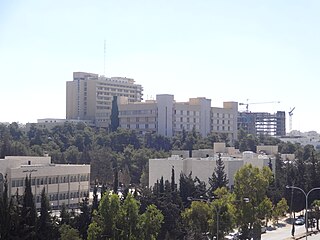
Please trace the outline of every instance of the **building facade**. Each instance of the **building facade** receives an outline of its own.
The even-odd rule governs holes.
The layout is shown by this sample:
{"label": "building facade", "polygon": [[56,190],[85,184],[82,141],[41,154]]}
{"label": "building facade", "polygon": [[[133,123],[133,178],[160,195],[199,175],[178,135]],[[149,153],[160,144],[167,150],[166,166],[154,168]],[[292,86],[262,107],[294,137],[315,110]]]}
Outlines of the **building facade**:
{"label": "building facade", "polygon": [[47,195],[51,208],[56,209],[60,208],[64,204],[71,208],[77,208],[84,197],[89,196],[90,182],[90,165],[60,164],[55,164],[51,163],[51,157],[15,156],[7,156],[3,159],[0,159],[0,186],[3,187],[5,176],[7,176],[9,198],[17,193],[24,194],[25,180],[26,176],[31,177],[31,186],[34,197],[36,208],[40,208],[41,194],[43,187]]}
{"label": "building facade", "polygon": [[242,129],[250,134],[257,135],[263,134],[273,136],[286,136],[286,119],[284,111],[277,111],[276,113],[260,112],[239,112],[238,117],[238,129]]}
{"label": "building facade", "polygon": [[[192,155],[190,158],[188,151],[175,151],[171,157],[159,159],[149,159],[149,187],[153,187],[163,176],[164,181],[171,181],[171,169],[174,168],[175,172],[175,182],[178,183],[180,176],[180,172],[188,176],[191,172],[193,178],[197,177],[206,184],[207,188],[209,185],[209,178],[211,178],[216,166],[216,162],[220,155],[221,158],[225,166],[225,172],[229,181],[229,188],[233,189],[234,183],[234,176],[239,169],[246,164],[252,164],[253,166],[261,168],[265,166],[269,166],[270,160],[273,167],[274,165],[273,171],[275,174],[275,155],[259,154],[249,151],[241,153],[237,150],[231,147],[225,147],[225,143],[220,143],[212,149],[204,149],[192,151]],[[274,148],[278,148],[275,145]],[[275,151],[278,151],[271,148]]]}
{"label": "building facade", "polygon": [[134,80],[130,78],[114,77],[109,78],[96,74],[81,72],[73,72],[73,81],[68,81],[66,84],[66,118],[71,119],[88,120],[93,121],[94,125],[98,127],[108,127],[110,123],[110,118],[113,96],[126,97],[129,102],[140,102],[142,99],[142,95],[143,89],[141,85],[135,84]]}
{"label": "building facade", "polygon": [[167,94],[156,95],[156,99],[138,103],[131,103],[123,99],[119,101],[119,113],[120,127],[122,128],[133,129],[141,133],[151,132],[170,137],[184,131],[190,132],[194,129],[203,136],[207,136],[210,132],[219,133],[224,133],[228,135],[229,139],[237,139],[237,114],[238,110],[236,102],[225,102],[223,108],[211,107],[211,100],[202,97],[196,98],[190,98],[188,102],[176,102],[173,95]]}

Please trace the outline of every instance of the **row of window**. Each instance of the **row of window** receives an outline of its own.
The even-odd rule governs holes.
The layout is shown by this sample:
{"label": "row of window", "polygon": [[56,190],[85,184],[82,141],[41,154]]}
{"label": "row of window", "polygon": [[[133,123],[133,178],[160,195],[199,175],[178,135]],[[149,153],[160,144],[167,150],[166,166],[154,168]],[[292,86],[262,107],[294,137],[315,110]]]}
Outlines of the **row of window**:
{"label": "row of window", "polygon": [[[77,190],[76,192],[67,192],[55,193],[51,193],[46,196],[48,196],[48,200],[51,201],[65,200],[75,198],[82,198],[88,196],[89,196],[89,192],[85,191],[81,191],[80,194]],[[37,195],[36,198],[36,202],[39,203],[41,202],[41,195]]]}
{"label": "row of window", "polygon": [[[32,186],[37,185],[37,186],[42,185],[52,184],[63,183],[76,182],[89,181],[89,174],[83,174],[81,175],[73,175],[59,176],[45,177],[31,178],[31,184]],[[19,178],[21,179],[13,179],[11,182],[11,186],[14,187],[24,187],[25,183],[25,179],[23,178]]]}
{"label": "row of window", "polygon": [[182,122],[180,123],[187,122],[189,123],[190,122],[196,123],[199,123],[199,119],[197,118],[192,118],[190,119],[189,117],[185,118],[182,117],[178,118],[178,116],[175,120],[177,121],[175,122]]}
{"label": "row of window", "polygon": [[133,110],[121,111],[120,110],[119,115],[139,115],[152,114],[156,114],[156,110],[152,110],[153,109],[149,110]]}
{"label": "row of window", "polygon": [[214,123],[218,124],[229,124],[230,126],[231,122],[230,120],[221,120],[217,119],[216,121],[212,120],[212,123],[216,122]]}
{"label": "row of window", "polygon": [[222,118],[228,118],[233,119],[234,118],[233,114],[228,114],[230,113],[226,114],[228,113],[213,113],[213,117]]}
{"label": "row of window", "polygon": [[195,111],[183,110],[174,110],[174,114],[177,114],[191,116],[199,116],[199,111]]}

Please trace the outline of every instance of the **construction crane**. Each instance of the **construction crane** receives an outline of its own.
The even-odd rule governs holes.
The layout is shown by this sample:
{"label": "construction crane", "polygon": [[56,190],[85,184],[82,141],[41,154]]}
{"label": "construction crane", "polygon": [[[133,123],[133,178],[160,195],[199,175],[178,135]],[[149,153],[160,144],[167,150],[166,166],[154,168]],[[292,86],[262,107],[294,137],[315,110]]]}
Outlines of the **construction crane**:
{"label": "construction crane", "polygon": [[246,103],[239,103],[239,105],[245,105],[246,107],[246,112],[250,111],[248,109],[249,105],[254,104],[263,104],[276,103],[280,103],[280,101],[272,101],[270,102],[260,102]]}
{"label": "construction crane", "polygon": [[295,109],[295,107],[294,107],[288,112],[289,116],[289,129],[291,133],[292,127],[292,120],[293,112]]}

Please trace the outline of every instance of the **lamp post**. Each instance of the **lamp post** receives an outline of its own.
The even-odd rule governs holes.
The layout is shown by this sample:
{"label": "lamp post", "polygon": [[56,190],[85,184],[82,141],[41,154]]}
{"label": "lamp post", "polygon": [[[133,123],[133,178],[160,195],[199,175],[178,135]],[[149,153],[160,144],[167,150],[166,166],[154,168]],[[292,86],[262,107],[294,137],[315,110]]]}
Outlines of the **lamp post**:
{"label": "lamp post", "polygon": [[320,187],[313,188],[308,192],[307,193],[302,189],[298,187],[292,186],[286,186],[287,189],[291,188],[292,189],[297,189],[301,191],[305,196],[305,207],[306,211],[305,216],[305,220],[306,236],[306,240],[307,240],[308,232],[308,211],[307,213],[308,205],[308,197],[311,192],[315,190],[320,190]]}

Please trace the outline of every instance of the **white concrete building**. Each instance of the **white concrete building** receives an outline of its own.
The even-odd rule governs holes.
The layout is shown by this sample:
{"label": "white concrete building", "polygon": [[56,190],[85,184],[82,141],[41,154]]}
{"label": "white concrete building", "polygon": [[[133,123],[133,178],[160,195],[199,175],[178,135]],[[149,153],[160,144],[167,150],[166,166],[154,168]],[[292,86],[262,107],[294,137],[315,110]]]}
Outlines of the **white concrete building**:
{"label": "white concrete building", "polygon": [[51,207],[55,209],[60,207],[64,203],[70,207],[78,207],[83,197],[89,194],[90,183],[89,185],[90,177],[90,165],[60,164],[55,164],[51,163],[51,157],[16,156],[7,156],[3,159],[0,159],[0,186],[3,186],[3,182],[6,175],[7,175],[9,197],[17,193],[17,190],[20,195],[24,194],[25,176],[31,177],[31,185],[34,196],[36,207],[40,208],[41,193],[44,187]]}
{"label": "white concrete building", "polygon": [[320,150],[320,134],[315,131],[304,132],[296,131],[292,131],[288,136],[279,138],[280,140],[285,142],[289,142],[294,143],[292,144],[298,143],[304,146],[307,145],[313,145],[315,149]]}
{"label": "white concrete building", "polygon": [[190,98],[188,102],[176,102],[173,95],[167,94],[156,95],[156,100],[151,100],[143,102],[135,103],[127,101],[122,97],[119,101],[119,111],[120,127],[122,128],[133,129],[141,133],[150,132],[157,133],[161,135],[170,137],[182,132],[184,130],[188,132],[192,131],[194,129],[203,136],[207,136],[211,132],[227,134],[230,140],[237,139],[237,118],[238,104],[235,102],[225,102],[223,108],[211,107],[211,100],[202,97],[194,98]]}
{"label": "white concrete building", "polygon": [[[220,143],[217,145],[219,151],[212,149],[193,150],[191,158],[188,151],[174,151],[171,153],[175,154],[168,158],[160,159],[149,159],[149,187],[152,187],[162,177],[166,180],[171,181],[171,170],[173,166],[175,170],[175,182],[179,184],[180,173],[184,173],[186,175],[192,174],[192,178],[197,177],[206,183],[206,186],[209,186],[208,180],[212,175],[216,166],[216,162],[220,154],[225,166],[225,172],[229,181],[229,187],[232,188],[234,184],[234,175],[243,165],[248,164],[261,168],[264,166],[268,166],[270,161],[275,168],[275,155],[258,154],[248,151],[240,153],[233,148],[226,148],[224,143]],[[273,170],[275,172],[274,167]]]}

